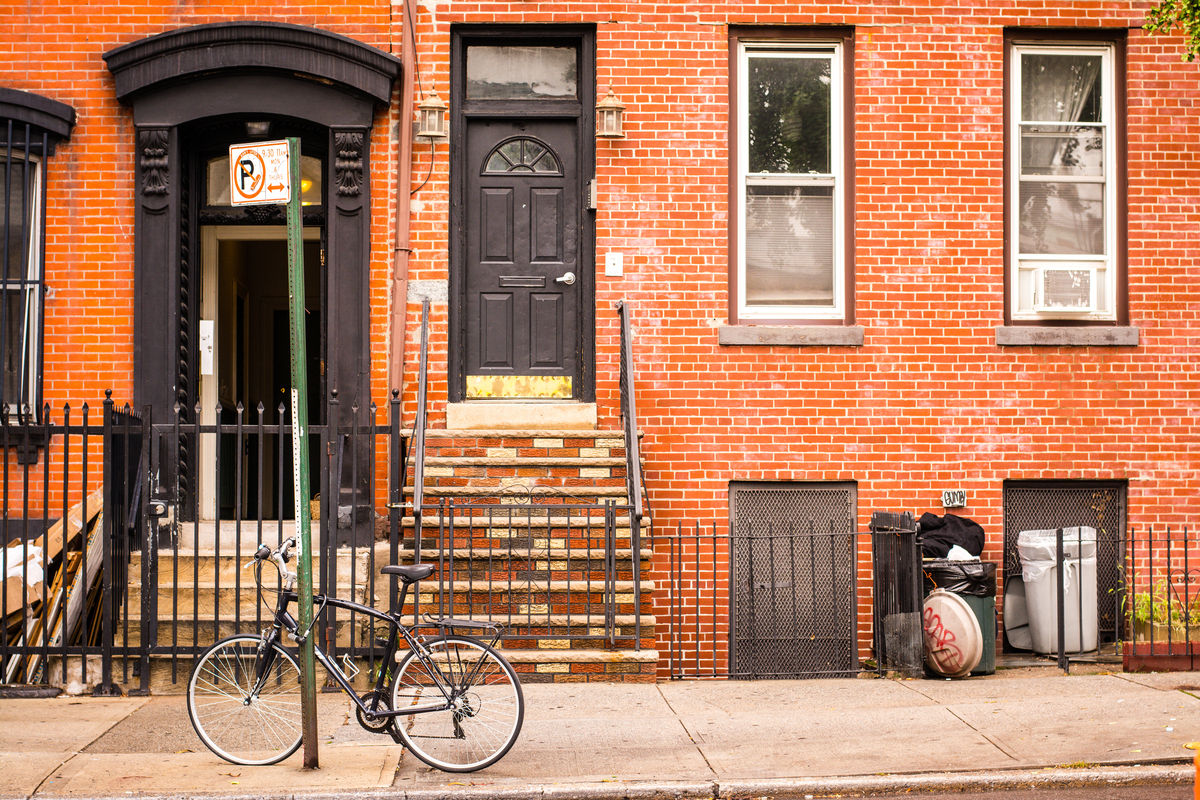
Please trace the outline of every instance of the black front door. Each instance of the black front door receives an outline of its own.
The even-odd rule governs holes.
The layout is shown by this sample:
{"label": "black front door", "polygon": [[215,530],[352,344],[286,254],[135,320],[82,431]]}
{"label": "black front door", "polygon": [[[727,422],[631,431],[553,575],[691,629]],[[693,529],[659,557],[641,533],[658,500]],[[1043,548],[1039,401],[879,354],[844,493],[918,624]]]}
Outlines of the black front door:
{"label": "black front door", "polygon": [[577,120],[483,120],[468,122],[465,164],[466,191],[465,304],[465,397],[574,397],[579,386],[579,322],[582,281],[581,254],[581,191],[577,155]]}

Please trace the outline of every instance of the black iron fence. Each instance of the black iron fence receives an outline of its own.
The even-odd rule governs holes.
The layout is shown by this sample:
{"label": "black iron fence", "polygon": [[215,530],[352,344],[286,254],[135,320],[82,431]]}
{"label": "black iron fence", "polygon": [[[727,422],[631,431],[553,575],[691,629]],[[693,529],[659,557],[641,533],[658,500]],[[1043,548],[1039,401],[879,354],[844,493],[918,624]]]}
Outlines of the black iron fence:
{"label": "black iron fence", "polygon": [[1126,591],[1121,594],[1125,604],[1123,619],[1127,622],[1123,658],[1125,668],[1157,670],[1200,668],[1200,538],[1189,526],[1131,528],[1125,570]]}
{"label": "black iron fence", "polygon": [[[0,535],[20,542],[4,551],[5,594],[0,598],[2,683],[92,684],[98,692],[141,691],[185,679],[196,655],[225,635],[260,631],[270,620],[277,584],[260,593],[245,566],[260,543],[277,544],[296,533],[291,424],[285,408],[176,409],[166,418],[119,409],[109,400],[102,411],[64,409],[63,420],[16,424],[0,414],[0,445],[29,442],[41,455],[18,467],[7,461],[0,476],[4,505]],[[408,442],[401,427],[398,396],[384,408],[343,406],[333,394],[309,429],[313,497],[301,499],[311,504],[315,591],[394,609],[395,582],[379,577],[380,566],[417,559],[439,563],[438,576],[422,583],[414,612],[483,618],[503,623],[507,647],[573,646],[652,647],[653,630],[642,625],[649,608],[637,576],[642,548],[632,506],[586,504],[567,499],[508,506],[447,500],[415,510],[402,494]],[[372,669],[383,648],[375,620],[319,608],[318,634],[327,652],[363,659]]]}
{"label": "black iron fence", "polygon": [[413,613],[487,620],[503,625],[502,637],[509,648],[534,648],[549,639],[567,647],[576,642],[595,642],[611,648],[653,647],[652,641],[643,641],[643,619],[650,611],[638,574],[641,551],[633,505],[542,502],[517,505],[446,500],[425,507],[420,535],[421,560],[438,563],[436,577],[420,585]]}
{"label": "black iron fence", "polygon": [[[656,575],[666,583],[656,605],[662,631],[658,640],[671,678],[722,678],[833,677],[886,672],[912,676],[924,674],[922,602],[926,592],[916,526],[909,515],[874,514],[870,533],[823,530],[813,523],[739,528],[683,526],[655,537]],[[1041,541],[1028,549],[1020,608],[1011,608],[1011,622],[1029,637],[1019,647],[1069,670],[1072,661],[1122,657],[1128,669],[1195,669],[1200,655],[1200,540],[1186,529],[1132,529],[1128,536],[1110,539],[1108,533],[1087,527],[1039,531]],[[1118,553],[1114,575],[1104,574],[1104,552]],[[1010,577],[1022,578],[1020,565]]]}
{"label": "black iron fence", "polygon": [[117,407],[109,393],[98,412],[86,404],[77,409],[65,405],[57,421],[48,405],[37,418],[0,409],[0,448],[17,450],[16,460],[5,459],[0,477],[0,540],[6,545],[0,556],[0,573],[4,580],[0,611],[0,683],[93,683],[98,694],[114,693],[112,668],[117,631],[129,624],[123,612],[128,584],[129,553],[136,546],[143,493],[145,423],[127,407]]}
{"label": "black iron fence", "polygon": [[858,574],[870,565],[869,534],[820,529],[815,525],[743,527],[736,532],[714,525],[677,526],[673,532],[654,536],[655,557],[666,558],[658,573],[666,576],[666,591],[656,611],[665,617],[665,632],[660,638],[666,649],[667,671],[672,678],[728,677],[733,678],[832,677],[855,675],[865,666],[858,633],[870,619],[860,611],[867,595]]}

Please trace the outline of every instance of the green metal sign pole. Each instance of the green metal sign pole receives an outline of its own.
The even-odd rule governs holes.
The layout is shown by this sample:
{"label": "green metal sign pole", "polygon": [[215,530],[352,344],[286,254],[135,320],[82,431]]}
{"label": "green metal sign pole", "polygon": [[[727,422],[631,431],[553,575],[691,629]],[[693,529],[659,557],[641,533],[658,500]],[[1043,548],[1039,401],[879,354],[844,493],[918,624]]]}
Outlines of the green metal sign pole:
{"label": "green metal sign pole", "polygon": [[301,644],[301,690],[303,766],[314,769],[319,767],[316,715],[316,690],[314,644],[312,637],[313,619],[312,541],[309,502],[310,495],[306,355],[305,294],[301,211],[300,149],[298,137],[288,137],[290,193],[286,209],[288,252],[288,271],[293,462],[295,517],[299,545],[298,570],[298,621],[300,630],[307,632]]}

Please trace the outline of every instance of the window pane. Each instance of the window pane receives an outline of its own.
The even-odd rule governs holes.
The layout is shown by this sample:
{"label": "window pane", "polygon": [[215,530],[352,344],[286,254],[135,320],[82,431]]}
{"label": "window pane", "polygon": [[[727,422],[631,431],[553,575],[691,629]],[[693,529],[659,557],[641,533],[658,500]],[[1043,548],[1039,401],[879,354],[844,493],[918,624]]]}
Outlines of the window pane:
{"label": "window pane", "polygon": [[467,81],[466,92],[468,99],[575,99],[577,95],[577,71],[576,48],[570,47],[523,46],[470,46],[467,50]]}
{"label": "window pane", "polygon": [[1104,173],[1104,135],[1101,129],[1073,126],[1023,126],[1021,141],[1022,175],[1061,175],[1102,177]]}
{"label": "window pane", "polygon": [[1068,54],[1024,53],[1021,58],[1022,121],[1069,122],[1102,122],[1101,56],[1094,54]]}
{"label": "window pane", "polygon": [[834,212],[833,187],[803,187],[747,186],[746,211],[746,304],[751,305],[834,305]]}
{"label": "window pane", "polygon": [[26,332],[31,329],[27,324],[27,293],[20,290],[3,291],[3,336],[3,402],[11,404],[18,404],[28,402],[30,398],[26,390],[30,376],[29,347],[31,343],[26,339]]}
{"label": "window pane", "polygon": [[831,59],[827,57],[812,58],[776,57],[756,55],[748,59],[748,140],[750,173],[831,173]]}
{"label": "window pane", "polygon": [[1098,183],[1022,182],[1020,188],[1020,253],[1028,254],[1100,255],[1104,253],[1104,232],[1103,185]]}
{"label": "window pane", "polygon": [[[7,225],[7,252],[0,255],[4,262],[0,267],[0,276],[19,279],[25,276],[26,240],[28,232],[26,216],[29,210],[25,201],[26,177],[25,162],[14,158],[10,161],[0,149],[0,238],[5,237],[5,229]],[[4,206],[4,194],[6,185],[9,197],[6,210]],[[31,180],[35,172],[29,175]]]}

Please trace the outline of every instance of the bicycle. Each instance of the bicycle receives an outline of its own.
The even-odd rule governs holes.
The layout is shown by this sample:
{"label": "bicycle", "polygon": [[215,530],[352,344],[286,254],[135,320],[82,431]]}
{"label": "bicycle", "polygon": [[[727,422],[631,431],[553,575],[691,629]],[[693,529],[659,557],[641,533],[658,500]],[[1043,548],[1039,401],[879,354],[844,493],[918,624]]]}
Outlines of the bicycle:
{"label": "bicycle", "polygon": [[[340,689],[353,700],[359,725],[373,733],[388,734],[428,765],[447,772],[468,772],[485,768],[502,758],[517,740],[524,717],[524,695],[514,669],[495,648],[502,631],[498,624],[463,619],[426,617],[406,627],[401,616],[410,587],[433,573],[434,564],[385,565],[380,573],[398,578],[402,585],[398,612],[392,615],[347,599],[315,595],[314,623],[326,606],[362,614],[387,623],[389,634],[373,689],[360,696],[350,683],[357,671],[346,656],[349,676],[317,645],[314,655]],[[302,737],[300,669],[295,657],[281,642],[284,631],[299,645],[311,633],[312,625],[302,633],[288,607],[298,600],[294,576],[286,566],[296,539],[290,538],[274,549],[262,544],[246,567],[254,566],[259,598],[263,603],[262,567],[268,560],[279,569],[280,589],[271,626],[258,635],[238,634],[217,642],[198,659],[186,687],[189,720],[203,743],[220,758],[239,765],[271,765],[288,757],[300,747]],[[452,632],[458,629],[490,634],[490,641]],[[429,636],[420,629],[436,628],[440,633]]]}

